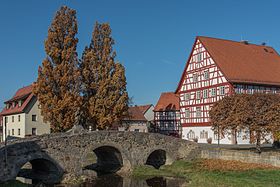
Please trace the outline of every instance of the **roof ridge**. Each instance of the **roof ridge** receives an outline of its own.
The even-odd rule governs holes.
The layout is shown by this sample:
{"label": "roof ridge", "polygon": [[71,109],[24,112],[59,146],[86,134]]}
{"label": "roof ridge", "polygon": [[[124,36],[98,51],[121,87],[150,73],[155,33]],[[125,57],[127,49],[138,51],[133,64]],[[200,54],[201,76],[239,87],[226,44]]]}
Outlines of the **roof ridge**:
{"label": "roof ridge", "polygon": [[[204,38],[213,39],[225,41],[238,43],[241,44],[242,44],[242,41],[238,41],[229,39],[218,38],[206,36],[197,36],[197,38]],[[254,45],[260,47],[268,47],[274,49],[272,46],[267,45],[263,45],[252,43],[249,42],[249,45]]]}

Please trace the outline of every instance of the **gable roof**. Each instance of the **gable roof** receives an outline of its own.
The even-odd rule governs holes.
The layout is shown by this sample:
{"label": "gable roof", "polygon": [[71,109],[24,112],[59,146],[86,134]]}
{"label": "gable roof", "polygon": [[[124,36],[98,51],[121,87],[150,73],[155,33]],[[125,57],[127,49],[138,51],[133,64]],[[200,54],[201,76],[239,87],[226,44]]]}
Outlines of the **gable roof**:
{"label": "gable roof", "polygon": [[[271,85],[280,86],[280,57],[274,48],[269,46],[250,44],[251,43],[233,41],[229,40],[213,38],[210,37],[198,36],[195,42],[195,44],[198,39],[206,49],[216,64],[223,73],[226,78],[229,82],[236,83],[247,83],[254,84]],[[176,92],[178,91],[182,81],[184,79],[186,70],[188,65],[187,63],[179,85]],[[188,61],[189,62],[190,56]]]}
{"label": "gable roof", "polygon": [[178,95],[173,92],[163,92],[165,93],[161,93],[161,95],[154,109],[154,111],[164,111],[175,110],[179,110],[179,95]]}
{"label": "gable roof", "polygon": [[20,107],[18,103],[15,106],[15,107],[10,106],[8,109],[5,107],[0,114],[0,116],[9,115],[13,114],[20,113],[24,112],[24,110],[28,105],[33,97],[35,97],[33,93],[32,92],[33,87],[34,86],[30,85],[19,89],[15,94],[10,100],[3,102],[6,104],[11,104],[14,102],[18,102],[16,101],[22,100],[23,102]]}
{"label": "gable roof", "polygon": [[144,113],[142,112],[138,106],[131,106],[131,108],[130,106],[128,110],[129,116],[130,117],[123,119],[126,121],[130,120],[135,121],[147,121],[145,117],[144,118]]}
{"label": "gable roof", "polygon": [[145,114],[150,108],[151,107],[154,105],[150,104],[149,105],[145,105],[137,106],[142,113]]}

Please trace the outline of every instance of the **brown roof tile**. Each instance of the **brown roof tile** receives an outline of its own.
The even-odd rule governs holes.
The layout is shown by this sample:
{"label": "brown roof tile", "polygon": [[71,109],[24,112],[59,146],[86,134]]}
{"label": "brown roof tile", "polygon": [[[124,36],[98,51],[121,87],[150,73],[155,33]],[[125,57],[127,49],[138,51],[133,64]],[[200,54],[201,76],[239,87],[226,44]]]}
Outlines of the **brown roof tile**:
{"label": "brown roof tile", "polygon": [[129,118],[123,119],[126,120],[141,121],[147,121],[145,117],[144,116],[144,115],[138,106],[132,106],[134,107],[129,107],[128,111],[129,113]]}
{"label": "brown roof tile", "polygon": [[179,110],[179,96],[176,94],[172,92],[166,92],[162,93],[154,109],[154,111],[158,111],[173,110]]}
{"label": "brown roof tile", "polygon": [[250,44],[246,44],[243,42],[239,42],[228,40],[205,37],[200,36],[196,38],[202,42],[202,43],[225,76],[231,82],[250,83],[263,84],[280,85],[280,57],[278,53],[272,47],[260,45]]}
{"label": "brown roof tile", "polygon": [[6,104],[11,103],[15,101],[22,100],[23,100],[23,102],[21,106],[18,105],[18,102],[17,105],[14,107],[10,106],[10,108],[8,109],[5,107],[0,114],[0,116],[9,115],[11,114],[22,113],[33,97],[35,97],[32,92],[32,90],[33,86],[31,84],[30,86],[24,87],[18,90],[14,96],[9,100],[4,103]]}
{"label": "brown roof tile", "polygon": [[147,111],[152,105],[153,104],[148,104],[150,105],[145,105],[137,106],[142,113],[145,114]]}

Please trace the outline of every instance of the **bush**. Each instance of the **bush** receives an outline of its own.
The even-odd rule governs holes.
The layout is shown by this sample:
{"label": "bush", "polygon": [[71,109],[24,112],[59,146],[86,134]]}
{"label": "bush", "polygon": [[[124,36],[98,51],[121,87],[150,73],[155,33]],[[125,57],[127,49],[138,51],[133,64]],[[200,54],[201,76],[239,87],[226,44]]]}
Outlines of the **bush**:
{"label": "bush", "polygon": [[212,138],[208,138],[207,141],[208,144],[211,144],[212,142]]}

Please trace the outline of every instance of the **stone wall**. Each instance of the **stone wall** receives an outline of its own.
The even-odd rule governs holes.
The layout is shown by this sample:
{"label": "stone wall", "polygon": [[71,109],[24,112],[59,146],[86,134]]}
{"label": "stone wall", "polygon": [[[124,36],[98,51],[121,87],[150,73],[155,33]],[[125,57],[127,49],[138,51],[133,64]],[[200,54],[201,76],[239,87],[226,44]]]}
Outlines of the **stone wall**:
{"label": "stone wall", "polygon": [[[5,164],[5,148],[0,143],[0,171],[5,171],[0,173],[0,182],[11,179],[16,177],[20,169],[25,163],[30,162],[32,166],[43,165],[47,168],[52,168],[53,174],[60,176],[64,173],[78,175],[91,174],[91,168],[95,168],[102,169],[102,165],[109,166],[113,166],[112,170],[120,169],[120,172],[128,172],[137,166],[146,164],[147,160],[152,153],[158,150],[162,150],[166,154],[163,156],[155,156],[156,159],[161,158],[165,158],[165,164],[170,164],[174,161],[179,159],[188,160],[194,159],[199,155],[200,151],[196,143],[172,137],[159,134],[132,132],[104,131],[97,131],[93,132],[86,132],[75,134],[67,133],[43,135],[14,141],[7,146],[8,161]],[[97,160],[93,158],[94,153],[97,157]],[[38,170],[43,168],[37,167]],[[158,163],[158,160],[153,161]]]}
{"label": "stone wall", "polygon": [[201,158],[212,159],[230,160],[234,160],[239,161],[250,163],[257,163],[266,164],[274,166],[280,167],[280,153],[274,152],[263,152],[260,154],[250,151],[232,150],[220,149],[222,150],[214,149],[204,149],[202,150],[201,151]]}

